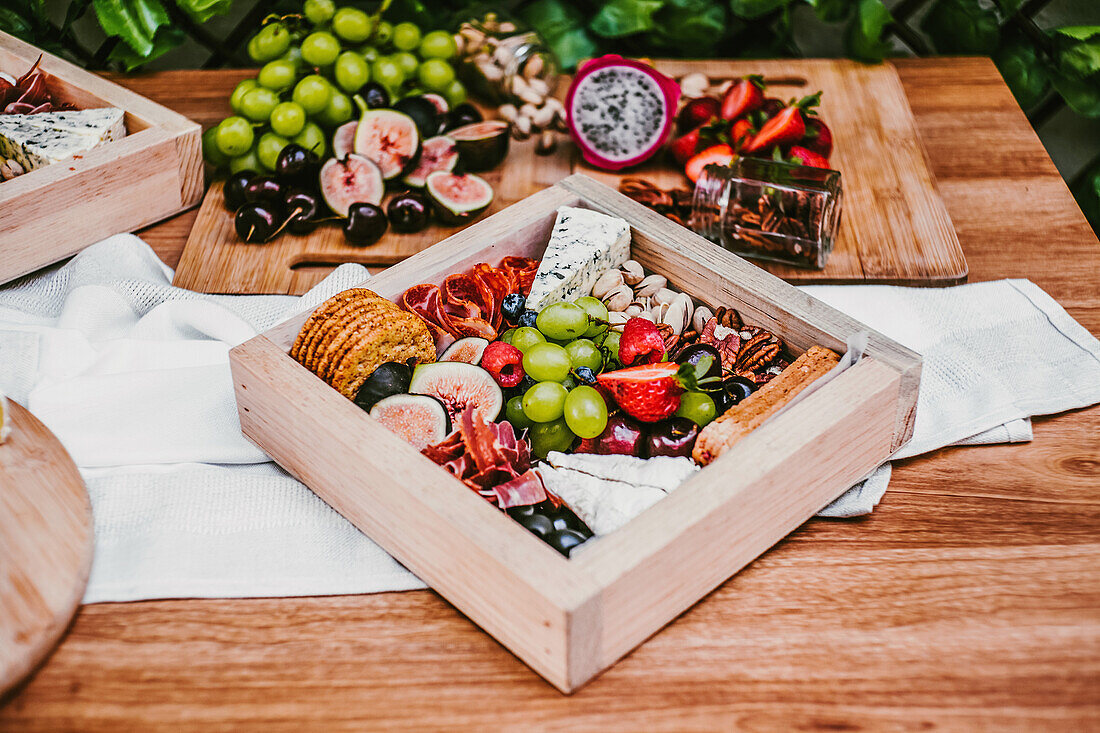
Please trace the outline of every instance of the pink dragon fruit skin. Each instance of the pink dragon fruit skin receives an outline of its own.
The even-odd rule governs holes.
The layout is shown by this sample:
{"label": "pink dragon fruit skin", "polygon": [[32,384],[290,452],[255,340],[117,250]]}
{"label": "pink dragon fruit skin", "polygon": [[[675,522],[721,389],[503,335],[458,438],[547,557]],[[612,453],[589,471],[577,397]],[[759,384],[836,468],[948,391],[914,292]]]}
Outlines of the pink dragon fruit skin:
{"label": "pink dragon fruit skin", "polygon": [[652,157],[667,140],[672,132],[681,89],[676,82],[642,62],[611,54],[585,62],[578,68],[568,92],[565,105],[571,135],[586,161],[592,165],[607,170],[617,170],[636,165]]}

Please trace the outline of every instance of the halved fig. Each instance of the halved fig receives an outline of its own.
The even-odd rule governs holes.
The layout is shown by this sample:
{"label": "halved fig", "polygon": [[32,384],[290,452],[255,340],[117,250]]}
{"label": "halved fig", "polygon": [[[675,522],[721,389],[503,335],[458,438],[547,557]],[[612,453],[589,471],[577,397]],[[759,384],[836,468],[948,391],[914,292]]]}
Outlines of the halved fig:
{"label": "halved fig", "polygon": [[354,152],[354,148],[356,132],[358,125],[358,121],[353,120],[340,126],[334,131],[332,143],[334,156],[338,158],[342,158]]}
{"label": "halved fig", "polygon": [[330,158],[321,168],[319,179],[320,190],[326,203],[338,216],[347,217],[349,208],[354,203],[368,203],[376,205],[381,203],[385,190],[385,185],[379,167],[369,158],[353,153],[342,159]]}
{"label": "halved fig", "polygon": [[474,218],[483,212],[492,202],[494,193],[492,187],[482,178],[473,174],[456,174],[446,171],[437,171],[428,175],[426,181],[426,190],[433,203],[438,218],[443,224],[458,225]]}
{"label": "halved fig", "polygon": [[411,117],[416,123],[422,138],[428,138],[439,134],[442,127],[442,116],[435,104],[421,95],[414,95],[402,99],[393,104],[391,108]]}
{"label": "halved fig", "polygon": [[425,99],[432,103],[436,108],[439,115],[445,115],[449,112],[450,108],[449,104],[443,96],[439,94],[430,92],[420,95]]}
{"label": "halved fig", "polygon": [[370,416],[418,449],[440,442],[450,433],[450,417],[442,401],[432,396],[416,394],[398,394],[381,399],[372,406],[369,411]]}
{"label": "halved fig", "polygon": [[403,178],[403,182],[409,186],[417,188],[421,188],[425,185],[427,176],[431,173],[439,170],[446,171],[453,171],[459,159],[458,150],[453,140],[446,136],[437,136],[425,140],[422,146],[420,158],[414,170]]}
{"label": "halved fig", "polygon": [[474,172],[484,171],[495,167],[506,157],[509,146],[509,124],[503,120],[489,120],[470,124],[448,131],[447,135],[454,140],[465,169]]}
{"label": "halved fig", "polygon": [[433,396],[442,401],[453,421],[468,407],[473,407],[485,422],[493,422],[499,414],[504,403],[502,391],[491,374],[483,368],[463,362],[434,362],[419,365],[415,367],[409,389],[410,393]]}
{"label": "halved fig", "polygon": [[374,161],[380,169],[383,179],[388,181],[397,178],[412,169],[419,155],[421,138],[415,121],[407,115],[391,109],[373,109],[364,112],[357,126],[355,141],[355,152]]}
{"label": "halved fig", "polygon": [[463,362],[476,365],[480,363],[483,354],[490,342],[486,339],[479,337],[464,337],[456,341],[443,352],[437,361]]}

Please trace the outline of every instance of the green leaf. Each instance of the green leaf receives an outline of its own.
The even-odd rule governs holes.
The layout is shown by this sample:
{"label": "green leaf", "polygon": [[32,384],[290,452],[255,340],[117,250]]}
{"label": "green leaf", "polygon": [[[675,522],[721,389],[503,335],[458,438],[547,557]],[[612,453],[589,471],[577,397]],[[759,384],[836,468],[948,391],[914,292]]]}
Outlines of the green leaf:
{"label": "green leaf", "polygon": [[1000,19],[995,7],[981,0],[936,0],[921,22],[921,28],[932,40],[937,51],[944,54],[971,54],[991,56],[999,46],[1001,34]]}
{"label": "green leaf", "polygon": [[216,15],[224,15],[232,8],[232,0],[176,0],[178,6],[186,12],[199,23],[204,23],[208,21]]}
{"label": "green leaf", "polygon": [[729,27],[725,5],[709,0],[667,0],[662,8],[654,15],[655,28],[647,34],[647,39],[659,48],[672,49],[682,52],[690,48],[689,55],[711,55],[719,42],[723,40]]}
{"label": "green leaf", "polygon": [[35,42],[35,38],[34,29],[31,22],[25,17],[17,12],[13,9],[5,7],[0,7],[0,30],[20,38],[29,42]]}
{"label": "green leaf", "polygon": [[891,50],[890,44],[884,39],[884,33],[887,26],[893,20],[890,12],[880,0],[858,0],[855,16],[849,22],[846,39],[848,52],[853,58],[864,61],[881,61]]}
{"label": "green leaf", "polygon": [[1100,164],[1096,164],[1082,173],[1074,183],[1071,189],[1080,207],[1095,231],[1100,233]]}
{"label": "green leaf", "polygon": [[647,31],[654,28],[653,15],[664,5],[664,0],[611,0],[604,3],[589,25],[589,29],[598,36],[609,38],[617,38]]}
{"label": "green leaf", "polygon": [[149,60],[157,49],[154,40],[158,27],[169,24],[169,18],[167,12],[158,0],[94,0],[94,7],[100,24],[107,35],[120,37],[138,57]]}
{"label": "green leaf", "polygon": [[1100,71],[1100,27],[1077,26],[1073,27],[1055,29],[1052,33],[1054,44],[1052,54],[1060,72],[1070,77],[1084,79]]}
{"label": "green leaf", "polygon": [[1004,45],[998,52],[994,59],[999,70],[1020,106],[1026,110],[1039,103],[1045,95],[1050,85],[1050,78],[1046,65],[1033,46],[1022,39]]}
{"label": "green leaf", "polygon": [[1068,77],[1063,74],[1055,73],[1052,78],[1053,85],[1069,106],[1079,114],[1092,118],[1100,117],[1100,83],[1094,80],[1085,80]]}
{"label": "green leaf", "polygon": [[818,18],[824,22],[839,22],[848,18],[852,13],[856,5],[856,0],[805,0],[805,2],[813,8]]}
{"label": "green leaf", "polygon": [[538,32],[554,53],[565,71],[573,69],[579,61],[592,57],[598,53],[598,46],[588,33],[583,24],[584,18],[577,9],[561,0],[538,0],[525,6],[521,10],[521,19]]}
{"label": "green leaf", "polygon": [[1079,41],[1088,41],[1100,35],[1100,26],[1067,26],[1053,29],[1052,33],[1070,38]]}
{"label": "green leaf", "polygon": [[140,66],[161,56],[182,44],[188,38],[182,30],[169,26],[164,26],[155,34],[152,50],[147,54],[138,54],[126,44],[120,44],[113,49],[108,58],[109,61],[115,61],[121,63],[127,71],[131,71]]}
{"label": "green leaf", "polygon": [[776,10],[788,6],[791,0],[730,0],[729,4],[732,12],[735,16],[747,19],[756,19]]}

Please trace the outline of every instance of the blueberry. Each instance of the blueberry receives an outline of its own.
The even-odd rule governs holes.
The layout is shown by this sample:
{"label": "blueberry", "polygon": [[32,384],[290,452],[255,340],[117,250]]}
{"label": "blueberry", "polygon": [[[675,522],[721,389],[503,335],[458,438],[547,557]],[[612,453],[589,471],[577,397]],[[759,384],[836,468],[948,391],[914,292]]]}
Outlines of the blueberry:
{"label": "blueberry", "polygon": [[518,386],[518,390],[520,394],[524,394],[525,392],[537,383],[533,378],[525,374],[523,378]]}
{"label": "blueberry", "polygon": [[732,404],[736,404],[746,398],[756,390],[756,384],[750,380],[746,378],[738,376],[734,376],[727,379],[723,382],[723,390],[728,394],[732,401]]}
{"label": "blueberry", "polygon": [[582,366],[577,368],[574,372],[578,380],[579,380],[584,384],[590,385],[596,383],[596,377],[592,369],[586,366]]}
{"label": "blueberry", "polygon": [[525,309],[525,297],[520,293],[513,293],[506,296],[503,301],[501,309],[504,316],[510,323],[516,323]]}
{"label": "blueberry", "polygon": [[573,548],[585,542],[586,538],[576,531],[569,529],[565,529],[552,532],[543,538],[549,545],[562,554],[568,557]]}
{"label": "blueberry", "polygon": [[538,312],[533,310],[525,310],[518,316],[517,325],[520,326],[526,326],[536,328],[536,323]]}

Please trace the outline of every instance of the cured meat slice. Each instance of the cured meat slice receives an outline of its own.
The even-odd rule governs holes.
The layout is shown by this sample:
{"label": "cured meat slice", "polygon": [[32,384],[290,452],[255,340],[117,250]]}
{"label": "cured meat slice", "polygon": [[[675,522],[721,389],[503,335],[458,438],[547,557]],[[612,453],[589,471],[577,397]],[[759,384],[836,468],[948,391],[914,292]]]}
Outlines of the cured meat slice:
{"label": "cured meat slice", "polygon": [[540,503],[548,498],[541,479],[534,469],[529,469],[524,473],[508,482],[493,487],[496,497],[496,503],[502,510],[517,506],[525,506]]}

